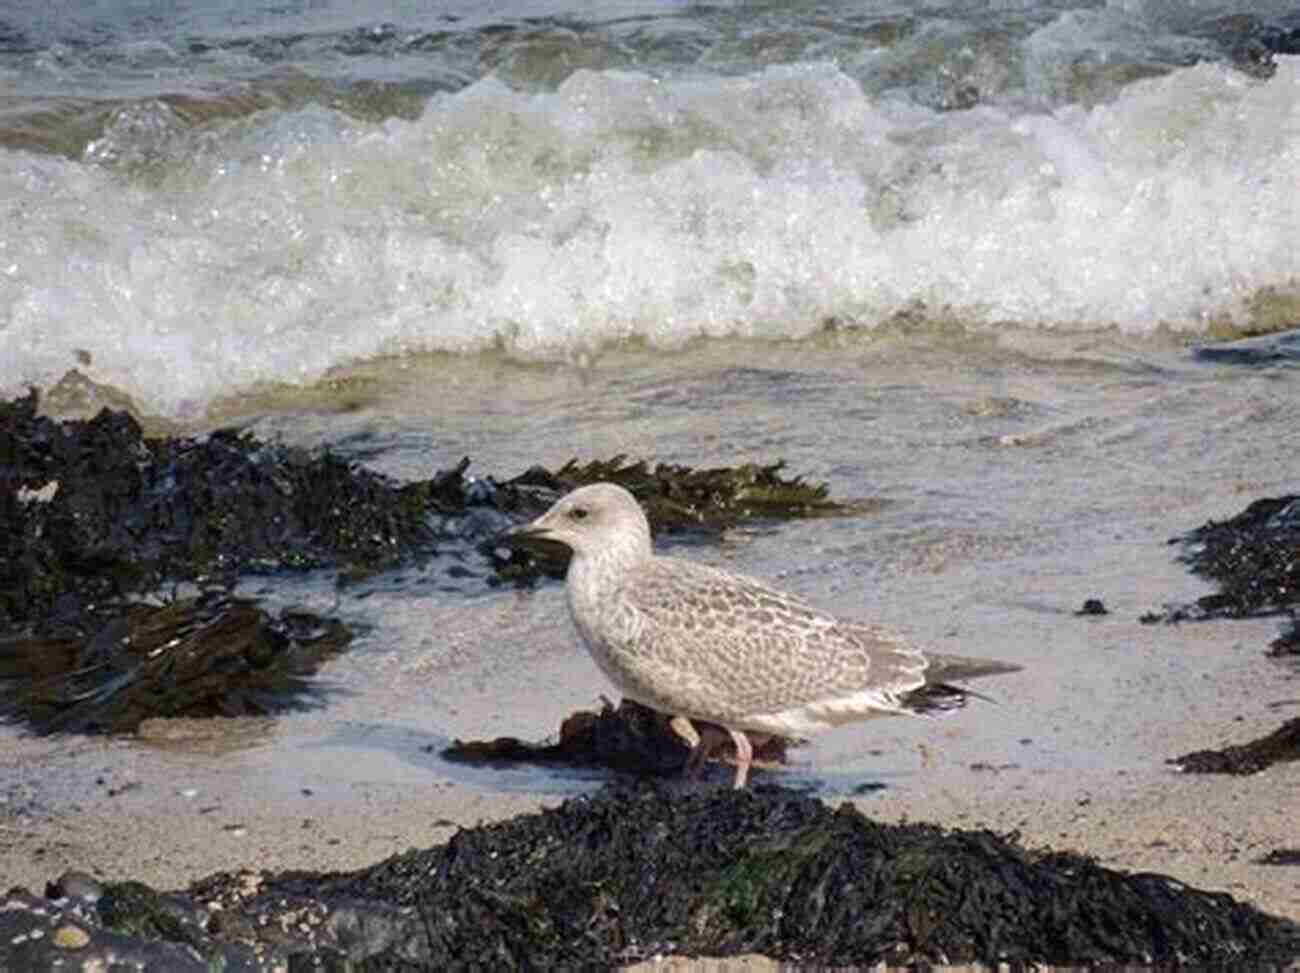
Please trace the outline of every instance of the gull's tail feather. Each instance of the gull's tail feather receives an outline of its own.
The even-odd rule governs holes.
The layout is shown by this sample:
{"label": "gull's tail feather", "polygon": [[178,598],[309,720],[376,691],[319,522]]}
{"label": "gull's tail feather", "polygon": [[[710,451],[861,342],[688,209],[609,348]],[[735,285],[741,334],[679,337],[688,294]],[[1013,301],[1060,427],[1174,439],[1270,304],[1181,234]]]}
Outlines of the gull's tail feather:
{"label": "gull's tail feather", "polygon": [[951,681],[962,681],[989,676],[1012,673],[1023,670],[1023,666],[989,659],[927,653],[926,658],[929,663],[923,674],[927,683],[937,683]]}
{"label": "gull's tail feather", "polygon": [[928,665],[924,673],[925,683],[904,695],[901,700],[903,710],[912,714],[937,715],[959,709],[972,697],[995,703],[989,696],[952,684],[950,680],[959,681],[1020,671],[1022,666],[987,659],[936,654],[926,654]]}

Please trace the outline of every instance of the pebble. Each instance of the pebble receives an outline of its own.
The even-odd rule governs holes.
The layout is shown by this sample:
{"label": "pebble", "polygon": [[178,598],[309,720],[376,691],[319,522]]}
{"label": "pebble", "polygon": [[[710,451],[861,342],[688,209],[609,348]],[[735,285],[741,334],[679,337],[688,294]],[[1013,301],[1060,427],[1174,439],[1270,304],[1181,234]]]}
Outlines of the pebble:
{"label": "pebble", "polygon": [[85,947],[90,942],[90,936],[86,931],[74,925],[62,925],[54,932],[52,941],[57,946],[64,949],[75,950]]}

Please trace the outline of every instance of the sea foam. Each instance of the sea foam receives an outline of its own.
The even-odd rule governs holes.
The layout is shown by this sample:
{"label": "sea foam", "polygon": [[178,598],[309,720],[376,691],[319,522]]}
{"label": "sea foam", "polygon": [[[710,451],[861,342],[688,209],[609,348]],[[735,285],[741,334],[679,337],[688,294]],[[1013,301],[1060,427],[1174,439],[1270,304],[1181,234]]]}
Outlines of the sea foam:
{"label": "sea foam", "polygon": [[1251,294],[1299,279],[1300,58],[1280,57],[1273,77],[1261,81],[1208,62],[1130,85],[1109,103],[1038,111],[1002,105],[939,113],[902,98],[872,97],[832,63],[786,65],[742,76],[661,78],[611,71],[577,71],[552,91],[523,92],[493,77],[430,99],[420,118],[369,124],[317,105],[189,126],[157,101],[124,108],[79,160],[0,150],[0,392],[52,383],[74,364],[162,413],[183,414],[258,382],[309,382],[342,362],[407,351],[503,349],[522,358],[563,358],[633,334],[669,349],[700,335],[798,338],[832,318],[870,327],[903,308],[944,308],[978,326],[1200,330],[1212,319],[1238,317]]}

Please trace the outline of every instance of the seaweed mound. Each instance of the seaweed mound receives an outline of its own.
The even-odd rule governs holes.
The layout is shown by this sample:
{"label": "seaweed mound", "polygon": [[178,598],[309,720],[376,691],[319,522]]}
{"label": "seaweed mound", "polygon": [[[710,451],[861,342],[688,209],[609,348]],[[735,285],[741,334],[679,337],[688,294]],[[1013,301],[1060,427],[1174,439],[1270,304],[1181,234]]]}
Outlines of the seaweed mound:
{"label": "seaweed mound", "polygon": [[[606,767],[617,771],[666,777],[680,775],[685,768],[691,751],[671,726],[672,717],[624,697],[617,707],[605,699],[599,712],[578,710],[562,721],[556,742],[530,742],[507,736],[486,740],[456,740],[440,752],[445,759],[468,764],[506,764],[522,762],[580,767]],[[968,696],[978,695],[960,687],[940,682],[926,685],[905,695],[918,712],[949,710],[964,705]],[[759,735],[750,741],[756,770],[784,765],[789,749],[801,741],[779,736]],[[735,750],[725,727],[696,719],[692,721],[700,732],[710,729],[726,742],[713,751],[710,761],[735,763]]]}
{"label": "seaweed mound", "polygon": [[0,628],[14,628],[41,622],[55,615],[67,618],[97,604],[180,581],[229,585],[242,573],[339,565],[372,571],[390,567],[434,540],[421,490],[400,487],[327,451],[316,453],[263,442],[234,430],[221,430],[201,439],[179,438],[147,439],[129,413],[104,410],[89,421],[58,422],[36,415],[37,397],[35,393],[0,406]]}
{"label": "seaweed mound", "polygon": [[[181,893],[157,893],[138,883],[112,884],[45,903],[41,924],[75,924],[87,941],[78,958],[94,956],[101,936],[122,948],[125,934],[137,957],[148,943],[191,950],[195,969],[224,962],[229,970],[251,954],[288,963],[376,970],[499,968],[605,968],[661,954],[732,955],[755,952],[806,964],[1034,963],[1285,964],[1300,956],[1300,926],[1237,902],[1225,894],[1199,891],[1162,875],[1121,873],[1071,853],[1026,850],[1012,839],[985,831],[948,831],[925,824],[876,824],[848,804],[834,811],[816,800],[779,789],[688,791],[645,782],[606,790],[550,810],[460,832],[442,847],[412,851],[351,874],[225,872],[200,881]],[[39,960],[54,944],[24,936],[13,913],[0,913],[0,959]]]}
{"label": "seaweed mound", "polygon": [[715,532],[749,520],[833,515],[845,512],[845,505],[829,500],[827,485],[806,483],[800,476],[789,479],[780,476],[784,463],[701,469],[671,464],[657,464],[652,468],[643,461],[630,462],[621,454],[608,460],[596,460],[582,465],[572,459],[554,474],[538,466],[508,482],[512,487],[542,489],[550,494],[547,507],[562,495],[581,486],[601,482],[615,482],[632,492],[647,510],[647,516],[656,532],[694,529]]}
{"label": "seaweed mound", "polygon": [[[105,409],[89,421],[58,422],[38,415],[35,391],[22,399],[0,403],[0,690],[0,718],[21,719],[39,731],[129,731],[150,716],[262,713],[306,704],[307,679],[325,657],[346,647],[351,635],[340,622],[293,610],[274,620],[253,601],[226,596],[242,574],[333,566],[356,572],[378,571],[431,546],[435,535],[424,513],[441,480],[407,489],[335,456],[268,444],[230,429],[199,439],[147,439],[130,414]],[[195,597],[176,597],[179,583],[200,591]]]}
{"label": "seaweed mound", "polygon": [[1179,559],[1188,564],[1193,573],[1218,583],[1220,591],[1200,597],[1190,605],[1173,607],[1162,615],[1147,616],[1144,621],[1180,621],[1219,617],[1239,618],[1288,612],[1300,602],[1300,495],[1288,495],[1254,501],[1244,511],[1224,521],[1211,521],[1169,542],[1184,545]]}

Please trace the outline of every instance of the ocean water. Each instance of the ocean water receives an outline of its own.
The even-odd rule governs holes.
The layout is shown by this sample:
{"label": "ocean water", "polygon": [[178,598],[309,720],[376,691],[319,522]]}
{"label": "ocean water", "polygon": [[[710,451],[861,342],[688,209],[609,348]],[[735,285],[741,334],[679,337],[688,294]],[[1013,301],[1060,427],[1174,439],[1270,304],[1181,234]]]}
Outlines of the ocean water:
{"label": "ocean water", "polygon": [[1216,324],[1250,324],[1252,309],[1299,278],[1300,58],[1260,59],[1297,21],[1288,4],[1126,3],[622,4],[180,3],[6,4],[0,26],[0,392],[54,384],[71,369],[131,397],[143,412],[197,420],[217,401],[270,385],[304,386],[357,363],[421,353],[498,353],[513,361],[573,362],[633,338],[670,351],[703,336],[804,340],[830,325],[874,330],[901,315],[997,334],[1008,329],[1203,333]]}
{"label": "ocean water", "polygon": [[[848,794],[863,780],[960,792],[972,761],[1019,767],[1013,787],[1057,798],[1088,775],[1165,773],[1163,758],[1222,741],[1225,727],[1272,729],[1269,621],[1169,628],[1138,626],[1138,614],[1204,591],[1173,561],[1167,538],[1264,495],[1296,489],[1300,374],[1285,361],[1253,367],[1196,358],[1192,346],[1237,329],[1300,326],[1300,56],[1283,54],[1299,26],[1292,3],[1111,2],[599,3],[40,3],[21,0],[0,7],[0,394],[40,385],[57,411],[109,400],[194,431],[232,420],[292,443],[330,443],[397,477],[426,477],[470,455],[479,476],[618,454],[696,465],[783,460],[843,498],[884,500],[874,516],[737,532],[691,555],[770,578],[841,614],[878,619],[944,651],[1009,659],[1027,670],[986,689],[1006,702],[932,727],[903,720],[848,727],[798,752],[803,782]],[[457,736],[541,736],[609,690],[567,626],[560,591],[445,590],[436,562],[338,593],[329,578],[259,580],[250,591],[343,615],[364,633],[322,678],[342,690],[325,710],[282,718],[253,752],[218,764],[131,749],[68,748],[58,759],[66,782],[109,764],[208,790],[236,788],[240,772],[348,802],[363,785],[422,793],[437,782],[531,793],[591,784],[451,768],[426,752]],[[1112,608],[1106,619],[1079,620],[1071,613],[1092,596]]]}

